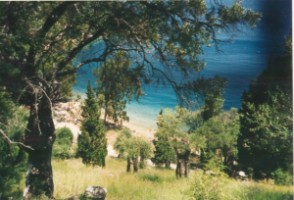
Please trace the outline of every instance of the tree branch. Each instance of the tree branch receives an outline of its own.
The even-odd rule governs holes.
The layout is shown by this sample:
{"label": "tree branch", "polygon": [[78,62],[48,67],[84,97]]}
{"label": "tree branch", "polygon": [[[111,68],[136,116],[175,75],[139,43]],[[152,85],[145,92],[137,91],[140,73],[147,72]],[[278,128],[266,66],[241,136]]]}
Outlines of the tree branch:
{"label": "tree branch", "polygon": [[64,13],[66,11],[66,7],[71,4],[76,2],[70,2],[66,1],[61,3],[54,9],[52,11],[49,15],[42,27],[37,33],[30,48],[27,59],[27,67],[25,68],[28,68],[27,73],[27,74],[34,73],[36,69],[35,66],[35,62],[36,50],[39,45],[43,45],[42,44],[47,33],[54,25],[60,18]]}
{"label": "tree branch", "polygon": [[38,32],[37,37],[42,38],[44,38],[46,34],[54,25],[60,18],[64,13],[65,12],[68,5],[73,4],[76,2],[66,1],[61,3],[56,7],[56,8],[52,10],[52,11],[49,15],[41,29]]}
{"label": "tree branch", "polygon": [[[57,70],[60,71],[78,54],[81,50],[89,44],[96,40],[97,39],[104,33],[104,29],[100,29],[100,30],[96,32],[93,36],[85,40],[83,40],[74,48],[68,53],[65,59],[59,62],[57,66]],[[60,72],[59,74],[61,74]]]}
{"label": "tree branch", "polygon": [[0,131],[0,132],[4,139],[6,139],[9,144],[15,144],[28,149],[33,150],[35,150],[33,148],[24,144],[24,143],[12,141],[4,132],[1,128]]}

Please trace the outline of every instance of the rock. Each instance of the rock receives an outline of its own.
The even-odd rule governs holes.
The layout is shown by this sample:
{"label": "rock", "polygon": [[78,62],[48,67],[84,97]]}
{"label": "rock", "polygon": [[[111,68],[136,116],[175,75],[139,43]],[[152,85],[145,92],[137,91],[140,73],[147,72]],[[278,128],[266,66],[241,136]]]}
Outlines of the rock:
{"label": "rock", "polygon": [[90,186],[86,188],[84,195],[84,197],[95,200],[104,200],[106,199],[107,189],[100,186]]}
{"label": "rock", "polygon": [[248,177],[247,176],[245,172],[243,171],[237,171],[235,174],[235,178],[241,180],[247,180]]}

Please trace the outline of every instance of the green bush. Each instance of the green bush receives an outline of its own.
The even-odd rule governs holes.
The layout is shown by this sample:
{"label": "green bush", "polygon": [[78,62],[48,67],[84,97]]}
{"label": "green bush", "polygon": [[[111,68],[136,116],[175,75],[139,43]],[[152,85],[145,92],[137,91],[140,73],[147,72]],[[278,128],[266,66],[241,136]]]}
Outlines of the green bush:
{"label": "green bush", "polygon": [[293,183],[292,180],[292,175],[288,172],[284,171],[280,168],[278,169],[274,172],[273,173],[274,182],[278,185],[291,185]]}
{"label": "green bush", "polygon": [[156,183],[161,183],[162,181],[161,177],[157,176],[159,175],[153,174],[145,174],[141,176],[142,180],[147,181],[153,182]]}
{"label": "green bush", "polygon": [[55,158],[62,159],[67,159],[71,157],[72,157],[71,148],[72,148],[73,134],[69,128],[64,127],[64,128],[57,129],[55,133],[56,135],[56,140],[53,149],[53,155]]}
{"label": "green bush", "polygon": [[282,191],[271,189],[262,188],[254,186],[251,186],[245,189],[244,200],[293,200],[293,194],[289,191]]}
{"label": "green bush", "polygon": [[236,198],[234,193],[229,187],[229,183],[227,178],[221,176],[221,175],[217,176],[207,175],[203,174],[203,172],[199,171],[195,174],[195,179],[193,183],[189,193],[190,199],[197,200],[235,200]]}
{"label": "green bush", "polygon": [[10,94],[4,89],[0,86],[0,129],[2,134],[0,134],[0,199],[21,199],[22,192],[20,187],[22,176],[26,169],[26,164],[25,164],[27,157],[24,151],[15,144],[11,144],[6,138],[1,135],[4,134],[8,137],[13,141],[21,141],[22,135],[26,128],[26,124],[28,119],[28,110],[13,103]]}

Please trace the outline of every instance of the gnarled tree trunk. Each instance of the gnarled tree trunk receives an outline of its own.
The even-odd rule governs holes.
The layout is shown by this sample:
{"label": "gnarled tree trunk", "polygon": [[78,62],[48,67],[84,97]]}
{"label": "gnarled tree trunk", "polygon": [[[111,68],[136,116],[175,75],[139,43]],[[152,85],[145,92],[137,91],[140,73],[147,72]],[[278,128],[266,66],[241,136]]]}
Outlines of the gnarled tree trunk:
{"label": "gnarled tree trunk", "polygon": [[28,159],[28,169],[26,179],[26,187],[24,193],[24,199],[30,199],[35,197],[39,195],[45,195],[49,198],[52,198],[54,189],[52,168],[51,163],[52,147],[55,139],[55,135],[54,133],[55,129],[53,121],[51,101],[43,95],[31,108],[27,128],[25,133],[24,142],[27,145],[33,148],[33,150],[28,149],[27,152],[29,156]]}

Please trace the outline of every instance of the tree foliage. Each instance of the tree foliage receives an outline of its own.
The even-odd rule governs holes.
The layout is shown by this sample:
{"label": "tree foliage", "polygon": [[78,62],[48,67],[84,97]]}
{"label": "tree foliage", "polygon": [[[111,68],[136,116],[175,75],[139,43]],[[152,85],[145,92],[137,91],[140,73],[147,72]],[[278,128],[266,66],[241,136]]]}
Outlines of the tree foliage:
{"label": "tree foliage", "polygon": [[[205,121],[221,113],[224,103],[224,90],[227,83],[227,80],[219,76],[216,76],[212,78],[208,78],[202,77],[194,81],[189,82],[183,86],[187,89],[186,90],[185,92],[187,97],[186,103],[189,107],[196,103],[196,107],[199,108],[198,104],[203,105],[199,107],[202,109],[202,119]],[[192,101],[197,101],[195,102]]]}
{"label": "tree foliage", "polygon": [[103,106],[105,111],[104,120],[106,121],[107,117],[110,117],[116,123],[124,121],[128,121],[129,119],[125,110],[127,101],[130,101],[134,98],[138,99],[143,94],[141,88],[141,80],[140,82],[141,75],[140,68],[131,68],[131,63],[125,53],[121,52],[114,55],[114,57],[106,61],[104,65],[100,66],[96,71],[96,76],[98,84],[97,91],[99,94],[103,95],[105,100]]}
{"label": "tree foliage", "polygon": [[72,155],[71,149],[72,151],[73,134],[69,128],[63,127],[64,128],[57,129],[56,132],[56,140],[57,140],[54,146],[53,152],[52,152],[54,157],[56,158],[63,159],[67,159],[71,157]]}
{"label": "tree foliage", "polygon": [[[17,98],[24,88],[32,92],[32,87],[25,87],[30,83],[39,86],[38,82],[43,82],[42,88],[48,93],[52,100],[57,100],[64,97],[70,93],[70,86],[73,82],[71,74],[84,65],[89,63],[104,62],[107,57],[111,58],[118,51],[126,52],[129,58],[139,57],[142,59],[133,59],[141,67],[150,69],[145,71],[146,78],[154,73],[163,75],[161,69],[152,64],[152,60],[157,60],[170,67],[176,67],[186,73],[192,68],[198,70],[202,68],[198,56],[202,51],[202,45],[213,42],[217,44],[217,31],[226,30],[241,23],[253,25],[261,15],[243,8],[239,2],[230,7],[215,4],[210,10],[204,0],[197,1],[171,2],[41,2],[5,2],[1,3],[2,12],[0,17],[1,27],[1,62],[3,66],[1,70],[1,85],[5,85]],[[85,57],[76,65],[72,65],[71,61],[85,48],[98,43],[101,44],[98,52]],[[14,79],[15,84],[8,85]]]}
{"label": "tree foliage", "polygon": [[133,136],[132,135],[128,129],[124,129],[120,134],[117,139],[114,145],[114,147],[119,153],[120,157],[125,158],[127,161],[127,172],[131,172],[131,165],[133,165],[133,172],[137,172],[139,168],[144,168],[145,166],[145,160],[150,158],[152,155],[152,148],[150,143],[141,138]]}
{"label": "tree foliage", "polygon": [[215,116],[204,122],[202,126],[195,130],[194,134],[204,137],[206,141],[206,146],[202,149],[201,153],[201,159],[206,169],[212,168],[214,170],[225,169],[230,171],[229,168],[233,165],[233,161],[237,159],[237,140],[239,133],[239,117],[238,113],[236,109],[232,109],[229,111],[220,113],[219,115]]}
{"label": "tree foliage", "polygon": [[154,157],[152,159],[153,163],[154,163],[158,166],[165,164],[165,168],[170,168],[170,164],[176,161],[176,154],[174,149],[170,141],[167,136],[168,135],[164,135],[156,134],[156,138],[153,142],[155,149],[154,153]]}
{"label": "tree foliage", "polygon": [[91,165],[98,165],[104,167],[105,165],[105,158],[107,154],[107,142],[105,134],[105,128],[104,123],[100,120],[101,109],[100,104],[96,97],[92,88],[91,87],[90,82],[88,82],[87,93],[87,97],[85,100],[85,104],[82,108],[83,110],[82,115],[84,118],[82,122],[82,131],[78,138],[78,148],[77,155],[82,158],[83,163]]}
{"label": "tree foliage", "polygon": [[[25,172],[24,163],[26,158],[23,150],[16,145],[11,143],[10,140],[20,143],[22,134],[25,129],[25,121],[26,123],[28,113],[26,109],[22,107],[19,107],[13,103],[8,92],[4,89],[0,87],[0,103],[1,107],[0,114],[0,152],[1,156],[0,161],[0,199],[17,198],[21,198],[21,192],[19,189],[19,182],[21,178],[21,173]],[[4,133],[8,137],[9,137],[9,141],[5,136],[4,138]]]}
{"label": "tree foliage", "polygon": [[[44,194],[52,199],[54,188],[51,161],[51,156],[55,129],[52,114],[52,107],[54,103],[65,99],[70,95],[75,73],[80,68],[90,63],[102,63],[122,50],[132,60],[132,64],[142,71],[145,79],[149,80],[153,77],[168,80],[176,90],[176,82],[166,72],[176,68],[184,74],[194,70],[202,70],[203,64],[198,57],[202,52],[202,45],[213,43],[218,44],[218,31],[227,30],[240,24],[248,24],[252,26],[261,15],[245,8],[238,2],[230,6],[216,4],[212,9],[208,8],[204,0],[195,1],[142,1],[134,1],[130,2],[114,1],[105,2],[99,1],[75,2],[70,1],[58,2],[1,2],[0,7],[0,39],[0,85],[6,87],[15,100],[30,107],[30,115],[27,128],[25,132],[24,143],[34,148],[35,151],[26,150],[29,155],[29,165],[33,169],[37,168],[41,175],[36,175],[29,168],[27,176],[27,190],[26,196]],[[86,52],[90,50],[90,54],[77,62],[73,62],[82,50]],[[98,51],[91,51],[90,46],[100,44]],[[158,62],[162,63],[163,68],[159,67]]]}
{"label": "tree foliage", "polygon": [[260,178],[271,177],[271,173],[280,168],[291,173],[292,165],[292,156],[293,152],[292,145],[292,116],[293,112],[292,107],[292,79],[291,74],[292,68],[291,53],[286,45],[287,50],[285,54],[277,58],[272,59],[269,65],[261,75],[250,86],[249,91],[243,93],[243,97],[242,106],[240,111],[241,115],[240,119],[241,129],[241,134],[238,140],[239,158],[244,167],[254,169],[254,178]]}
{"label": "tree foliage", "polygon": [[[175,112],[168,110],[163,111],[159,114],[157,122],[158,129],[155,135],[155,154],[154,161],[160,163],[164,163],[168,167],[170,162],[172,162],[176,158],[177,167],[176,170],[176,175],[180,177],[183,176],[188,176],[189,172],[189,161],[191,153],[195,153],[199,151],[205,144],[204,137],[192,134],[188,134],[191,129],[189,126],[192,120],[188,118],[196,115],[190,113],[192,112],[183,108],[177,107]],[[160,156],[159,153],[163,153]]]}

